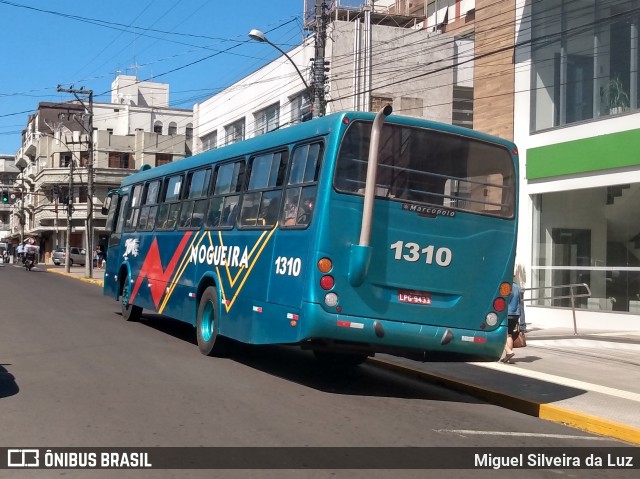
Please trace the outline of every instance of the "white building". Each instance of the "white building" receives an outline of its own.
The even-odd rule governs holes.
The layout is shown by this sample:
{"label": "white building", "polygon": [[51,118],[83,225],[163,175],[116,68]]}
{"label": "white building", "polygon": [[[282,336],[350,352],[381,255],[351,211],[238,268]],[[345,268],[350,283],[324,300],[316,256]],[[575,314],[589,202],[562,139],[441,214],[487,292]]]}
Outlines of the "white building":
{"label": "white building", "polygon": [[[192,110],[169,108],[169,85],[153,82],[138,82],[135,77],[120,75],[112,83],[112,103],[94,103],[93,108],[93,130],[89,136],[89,111],[77,101],[66,103],[40,103],[35,114],[30,116],[22,137],[22,144],[16,156],[16,166],[22,170],[15,184],[24,190],[24,198],[15,204],[11,233],[15,244],[25,236],[37,237],[45,261],[53,249],[66,244],[68,217],[65,203],[70,196],[74,207],[71,219],[70,246],[87,247],[86,223],[88,199],[87,180],[90,140],[93,144],[93,164],[94,182],[92,246],[103,244],[106,239],[103,233],[106,218],[99,212],[102,201],[108,190],[118,186],[123,178],[145,164],[154,166],[191,156]],[[24,225],[19,221],[22,216]]]}
{"label": "white building", "polygon": [[[452,68],[456,57],[472,48],[473,41],[463,35],[456,37],[424,29],[424,6],[419,15],[391,15],[388,8],[371,13],[371,44],[383,46],[373,50],[369,58],[366,39],[368,30],[364,22],[362,8],[348,9],[338,5],[330,13],[324,59],[330,64],[326,85],[326,112],[345,110],[375,110],[384,104],[392,103],[395,113],[419,116],[449,123],[456,122],[452,102],[458,92],[472,90],[473,63],[462,69]],[[293,124],[300,120],[306,104],[306,88],[301,77],[308,78],[314,52],[314,38],[309,36],[303,44],[288,52],[291,61],[282,56],[207,100],[194,106],[194,133],[197,139],[194,149],[198,152],[221,146]],[[411,89],[405,86],[411,78]],[[274,48],[266,43],[264,49]],[[463,119],[456,124],[466,124]]]}

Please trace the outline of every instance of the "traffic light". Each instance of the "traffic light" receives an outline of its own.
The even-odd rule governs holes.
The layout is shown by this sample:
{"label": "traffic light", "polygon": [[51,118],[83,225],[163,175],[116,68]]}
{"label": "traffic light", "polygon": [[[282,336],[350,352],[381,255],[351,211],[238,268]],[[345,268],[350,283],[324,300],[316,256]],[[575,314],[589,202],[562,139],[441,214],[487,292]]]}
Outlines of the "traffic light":
{"label": "traffic light", "polygon": [[8,190],[2,190],[2,195],[1,200],[2,204],[8,204],[9,202],[9,194]]}

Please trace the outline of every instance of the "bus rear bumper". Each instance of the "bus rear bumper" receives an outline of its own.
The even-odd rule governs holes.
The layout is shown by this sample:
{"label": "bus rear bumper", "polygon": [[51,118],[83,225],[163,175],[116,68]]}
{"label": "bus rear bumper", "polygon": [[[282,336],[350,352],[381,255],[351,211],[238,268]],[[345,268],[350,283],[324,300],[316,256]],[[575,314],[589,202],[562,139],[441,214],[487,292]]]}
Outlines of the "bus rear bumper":
{"label": "bus rear bumper", "polygon": [[344,350],[358,352],[377,353],[386,353],[424,361],[495,361],[499,359],[504,349],[507,331],[506,325],[490,330],[472,330],[383,319],[330,314],[316,304],[307,303],[303,309],[303,314],[299,323],[303,332],[302,347]]}

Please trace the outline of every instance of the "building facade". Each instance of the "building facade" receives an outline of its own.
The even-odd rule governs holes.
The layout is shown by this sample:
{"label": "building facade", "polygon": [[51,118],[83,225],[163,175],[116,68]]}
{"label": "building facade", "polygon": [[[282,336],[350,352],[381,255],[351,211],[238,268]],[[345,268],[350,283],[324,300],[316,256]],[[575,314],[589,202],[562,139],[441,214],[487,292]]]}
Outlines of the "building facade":
{"label": "building facade", "polygon": [[[11,235],[11,217],[12,205],[16,200],[16,192],[14,186],[15,181],[20,171],[15,166],[15,156],[11,154],[0,154],[0,191],[3,195],[3,199],[0,203],[0,243],[8,242]],[[6,194],[7,202],[4,201]]]}
{"label": "building facade", "polygon": [[640,323],[640,225],[636,218],[640,210],[640,107],[638,94],[640,87],[639,62],[640,1],[634,0],[528,0],[516,2],[515,99],[514,136],[521,153],[522,188],[520,199],[521,222],[518,243],[518,260],[523,266],[534,298],[527,312],[532,322],[553,326],[574,326],[570,298],[549,299],[549,290],[560,285],[586,283],[592,295],[575,299],[577,327],[638,330]]}
{"label": "building facade", "polygon": [[[112,103],[93,103],[92,130],[89,130],[90,111],[78,101],[67,103],[40,103],[35,114],[30,116],[22,137],[22,144],[16,156],[19,173],[14,185],[23,191],[23,199],[13,205],[14,214],[11,226],[11,236],[16,244],[27,236],[36,238],[41,249],[42,259],[47,262],[53,249],[65,245],[69,221],[71,225],[70,245],[80,247],[100,245],[106,249],[104,231],[106,218],[100,212],[102,201],[108,190],[118,186],[123,178],[145,164],[153,166],[181,159],[191,155],[192,111],[169,108],[169,85],[152,82],[138,82],[135,77],[119,76],[112,83]],[[93,157],[93,202],[91,242],[87,241],[86,220],[88,213],[88,164]],[[71,214],[68,207],[71,202]]]}
{"label": "building facade", "polygon": [[[460,12],[460,2],[451,1],[451,8],[458,13],[458,18],[450,17],[451,24],[458,21],[453,33],[446,33],[444,27],[435,25],[435,13],[425,17],[428,2],[422,2],[420,9],[400,10],[394,2],[377,2],[368,12],[366,2],[327,2],[325,59],[328,66],[325,85],[326,113],[343,110],[375,110],[389,102],[398,114],[412,115],[469,127],[473,127],[473,24],[464,20],[472,17],[473,8]],[[309,78],[314,56],[314,37],[310,36],[301,45],[288,52],[290,60],[282,56],[221,92],[194,107],[195,142],[194,149],[198,152],[221,146],[299,122],[311,102],[302,78]]]}

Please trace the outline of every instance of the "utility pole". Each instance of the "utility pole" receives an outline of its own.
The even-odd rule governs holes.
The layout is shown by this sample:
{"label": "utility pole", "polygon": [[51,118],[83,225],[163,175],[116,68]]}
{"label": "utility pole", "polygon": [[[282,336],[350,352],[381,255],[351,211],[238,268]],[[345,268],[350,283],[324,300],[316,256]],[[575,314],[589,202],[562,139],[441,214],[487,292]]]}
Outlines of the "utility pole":
{"label": "utility pole", "polygon": [[70,239],[72,231],[72,219],[74,206],[73,205],[73,188],[74,162],[72,156],[69,165],[69,175],[67,199],[67,227],[65,243],[66,252],[65,257],[65,271],[69,274],[71,265],[70,252]]}
{"label": "utility pole", "polygon": [[[87,134],[88,138],[87,182],[87,210],[85,226],[86,231],[85,252],[85,276],[92,279],[93,269],[93,207],[94,187],[93,176],[94,178],[93,157],[93,91],[82,88],[78,89],[65,89],[59,86],[56,91],[61,92],[72,93],[84,108],[88,116],[88,129],[84,125],[84,118],[79,122]],[[71,232],[71,213],[68,214],[67,237],[67,254],[65,260],[66,271],[69,272],[69,262],[70,250],[69,239]],[[70,167],[69,210],[73,210],[72,204],[73,158],[72,158]],[[78,95],[83,95],[88,96],[88,108],[83,101]]]}
{"label": "utility pole", "polygon": [[325,115],[325,55],[326,33],[326,18],[325,11],[327,7],[326,0],[316,0],[315,7],[315,23],[316,27],[315,46],[313,68],[313,118],[320,117]]}
{"label": "utility pole", "polygon": [[364,86],[363,111],[371,111],[372,69],[372,32],[371,15],[373,7],[373,0],[368,0],[364,8],[364,35],[365,33],[364,41],[365,45],[364,48],[365,52],[364,65]]}

